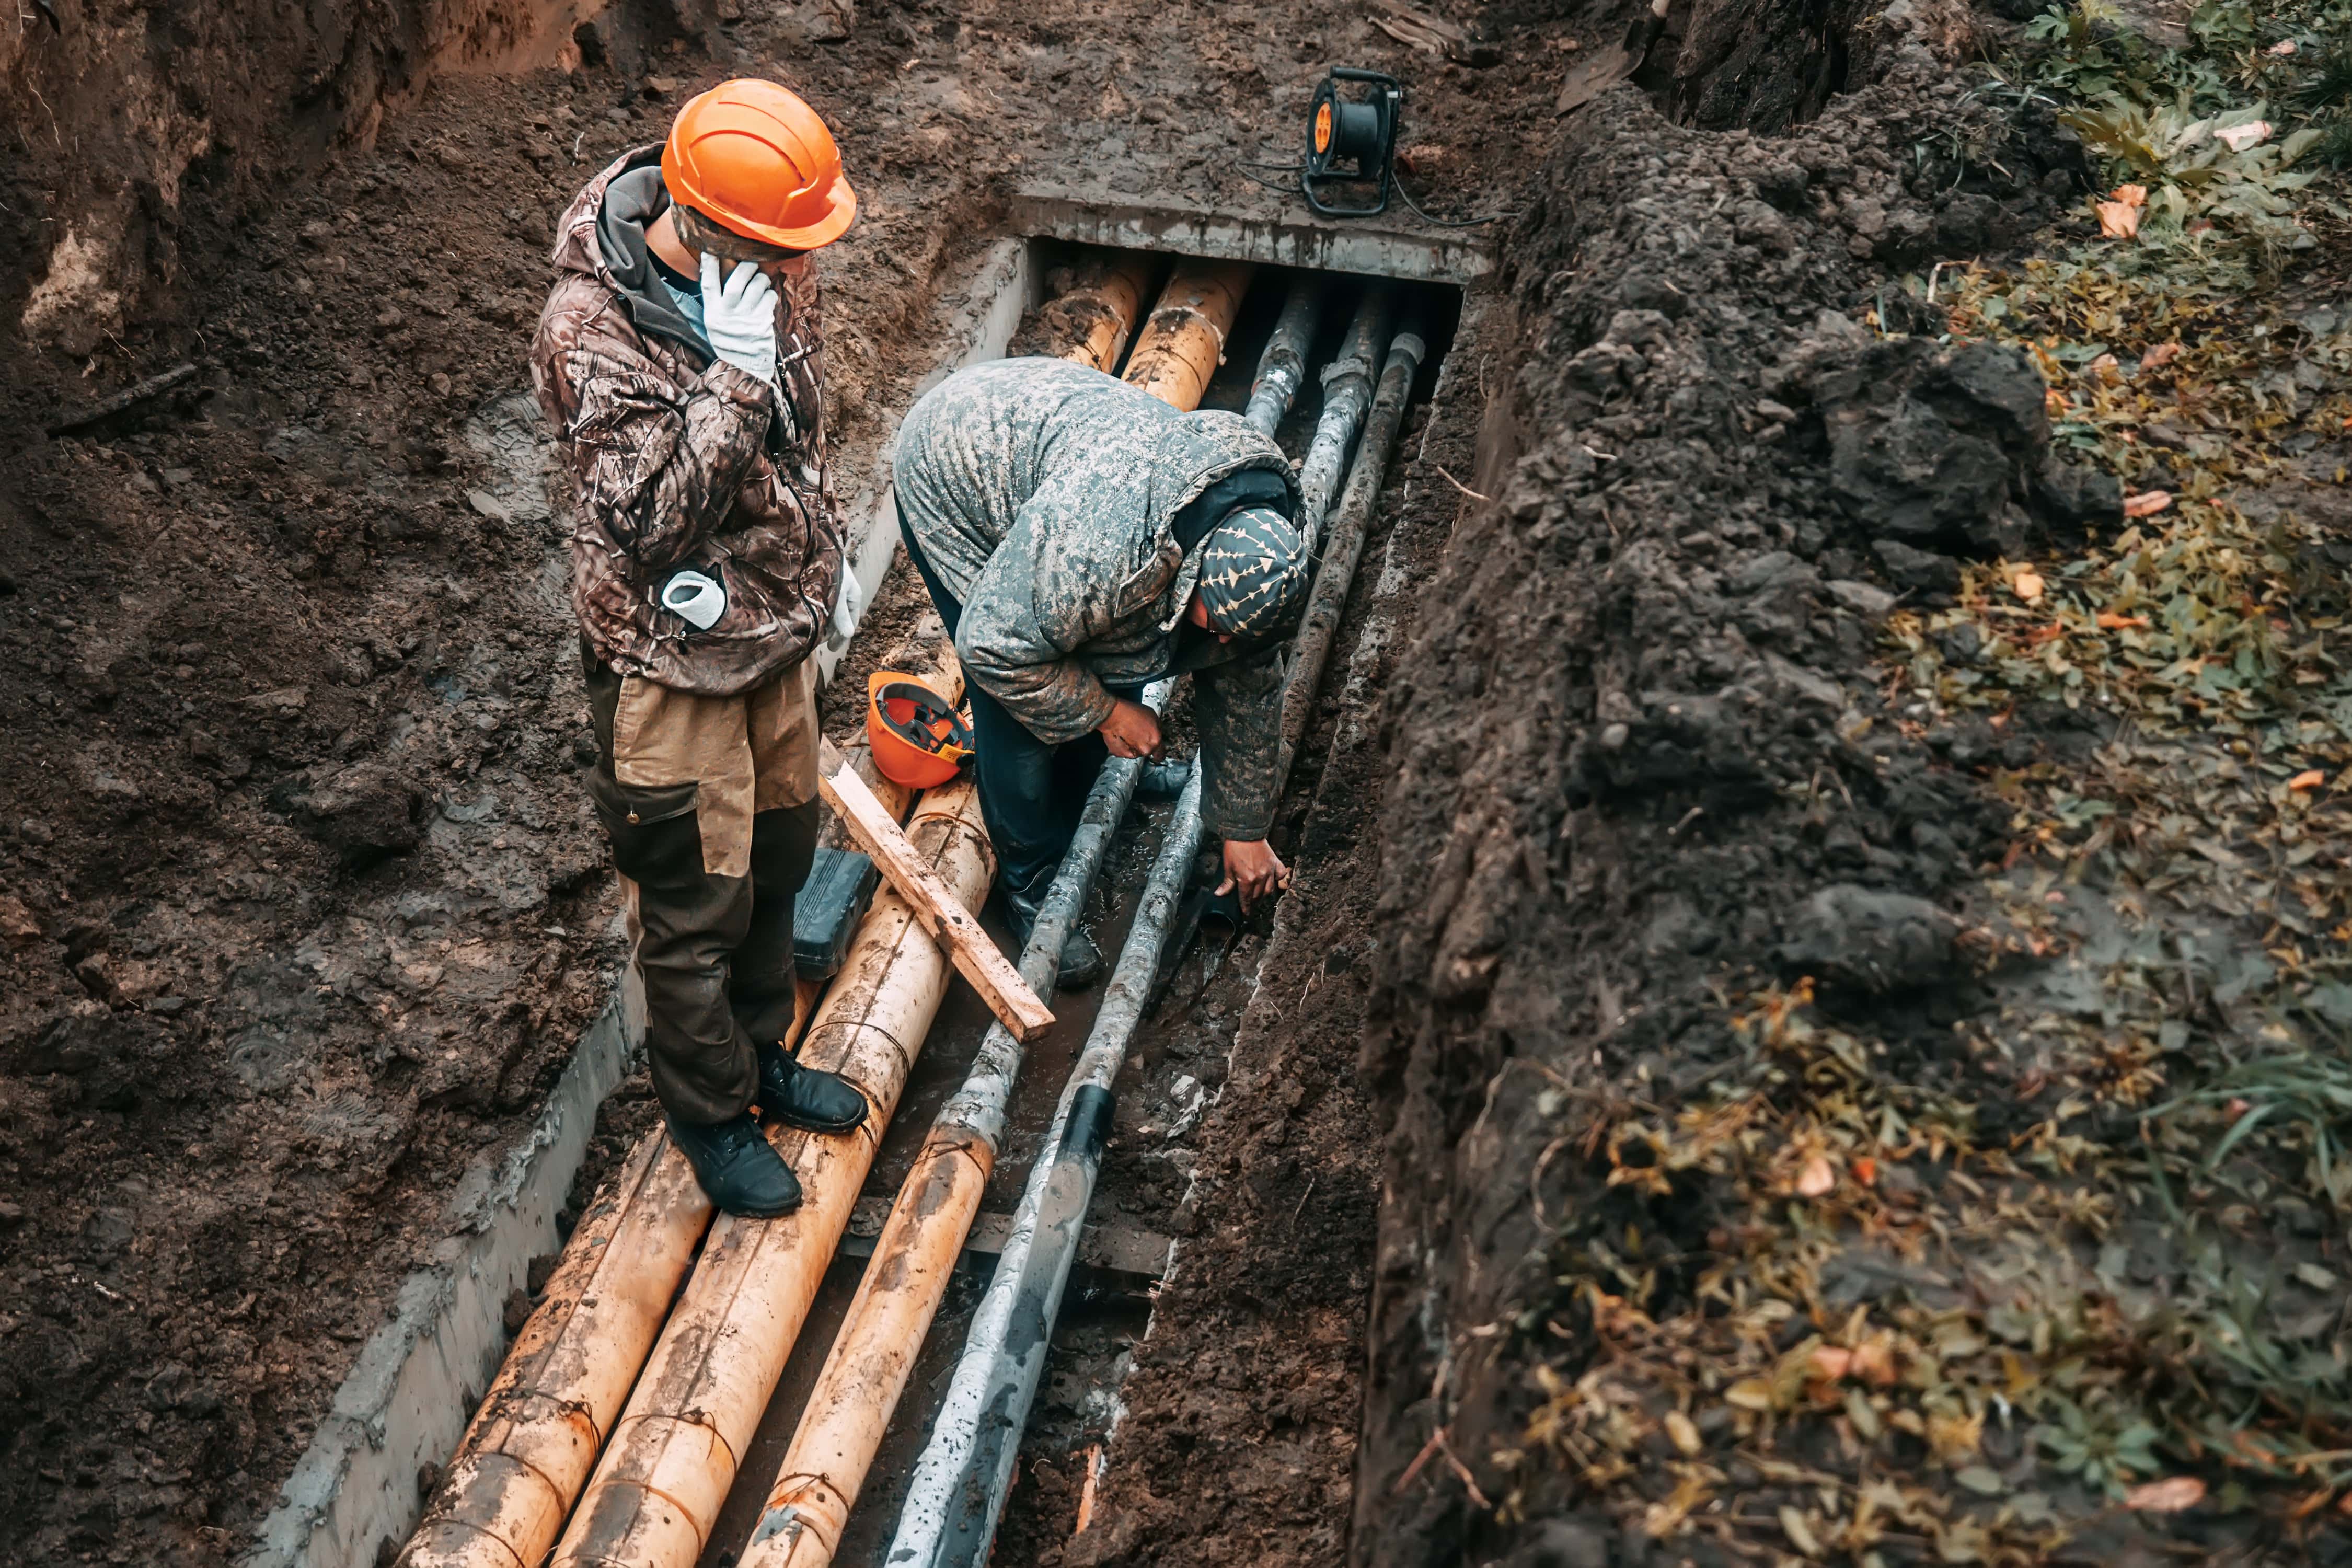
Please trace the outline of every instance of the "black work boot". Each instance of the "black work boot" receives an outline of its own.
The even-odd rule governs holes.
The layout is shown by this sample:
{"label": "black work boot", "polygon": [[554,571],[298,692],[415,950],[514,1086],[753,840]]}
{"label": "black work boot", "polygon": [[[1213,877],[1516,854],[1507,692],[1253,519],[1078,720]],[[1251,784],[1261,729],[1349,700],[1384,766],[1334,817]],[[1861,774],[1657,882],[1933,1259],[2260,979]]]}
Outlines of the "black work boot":
{"label": "black work boot", "polygon": [[[1073,921],[1063,942],[1056,984],[1059,990],[1085,990],[1101,978],[1105,963],[1099,949],[1078,923]],[[1007,911],[1011,917],[1019,947],[1025,951],[1039,911],[1040,905],[1008,890],[1004,896]]]}
{"label": "black work boot", "polygon": [[797,1128],[822,1132],[840,1132],[857,1127],[866,1119],[866,1097],[838,1074],[803,1067],[778,1043],[757,1047],[759,1076],[756,1098],[761,1115]]}
{"label": "black work boot", "polygon": [[687,1157],[705,1194],[724,1213],[753,1218],[773,1218],[794,1211],[802,1202],[803,1189],[791,1169],[767,1141],[749,1112],[715,1124],[694,1124],[666,1118],[670,1137]]}

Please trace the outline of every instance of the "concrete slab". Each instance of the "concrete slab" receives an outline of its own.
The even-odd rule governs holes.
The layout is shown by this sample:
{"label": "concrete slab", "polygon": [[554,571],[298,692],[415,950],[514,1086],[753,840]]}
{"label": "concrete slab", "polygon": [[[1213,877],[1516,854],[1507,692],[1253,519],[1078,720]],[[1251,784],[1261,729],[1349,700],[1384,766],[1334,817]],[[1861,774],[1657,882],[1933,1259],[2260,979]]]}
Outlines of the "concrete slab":
{"label": "concrete slab", "polygon": [[1393,278],[1467,285],[1495,270],[1495,242],[1485,231],[1415,228],[1401,211],[1369,219],[1319,219],[1301,208],[1298,216],[1269,218],[1201,211],[1196,207],[1094,197],[1055,189],[1034,188],[1016,193],[1008,205],[1006,226],[1026,234],[1097,245]]}

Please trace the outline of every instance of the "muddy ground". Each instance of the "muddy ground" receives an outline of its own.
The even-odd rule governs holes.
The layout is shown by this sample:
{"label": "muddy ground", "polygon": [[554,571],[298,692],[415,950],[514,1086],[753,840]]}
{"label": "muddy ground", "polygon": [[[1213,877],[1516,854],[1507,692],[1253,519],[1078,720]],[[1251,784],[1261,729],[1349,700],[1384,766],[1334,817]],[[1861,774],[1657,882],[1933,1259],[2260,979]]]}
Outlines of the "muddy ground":
{"label": "muddy ground", "polygon": [[[1235,158],[1289,159],[1308,84],[1336,57],[1407,75],[1409,177],[1440,216],[1506,213],[1501,284],[1403,444],[1344,651],[1283,820],[1301,885],[1190,1016],[1145,1038],[1106,1182],[1112,1208],[1184,1239],[1149,1328],[1079,1321],[1064,1372],[1134,1363],[1090,1531],[1068,1536],[1108,1405],[1066,1377],[1025,1454],[1005,1561],[1653,1563],[1804,1550],[1806,1497],[1746,1451],[1751,1427],[1646,1384],[1619,1405],[1697,1413],[1612,1468],[1565,1413],[1611,1407],[1619,1300],[1667,1321],[1736,1246],[1747,1210],[1695,1177],[1643,1187],[1619,1130],[1697,1106],[1756,1053],[1731,1017],[1812,1018],[1877,1039],[1906,1085],[1968,1085],[1955,1025],[2048,999],[1951,958],[1945,921],[2014,934],[1986,879],[2015,828],[2002,775],[2082,765],[2104,732],[2064,705],[1907,728],[1880,698],[1887,627],[1977,592],[1958,565],[2112,531],[2116,497],[2053,458],[2038,375],[1943,354],[1901,280],[1942,262],[2082,238],[2090,166],[2044,113],[1964,98],[1960,62],[2001,20],[1926,5],[1676,8],[1636,82],[1560,117],[1558,89],[1647,9],[1624,4],[1461,9],[1496,45],[1491,65],[1437,64],[1342,7],[633,5],[596,18],[388,5],[256,31],[228,6],[154,16],[60,0],[0,47],[0,110],[9,128],[0,381],[12,483],[0,491],[0,1557],[220,1563],[239,1552],[400,1278],[446,1232],[453,1194],[529,1120],[617,962],[610,879],[574,777],[587,749],[563,592],[561,514],[536,485],[520,362],[552,216],[582,182],[704,81],[753,69],[802,89],[840,131],[864,216],[824,262],[836,460],[857,473],[927,366],[930,295],[1021,185],[1270,214],[1294,206]],[[1870,447],[1889,387],[1970,439],[1979,504],[1920,521],[1900,475],[1838,457]],[[183,362],[196,368],[165,395],[52,439],[44,427]],[[2034,1488],[2034,1451],[1999,1431],[1944,1467]],[[2215,1547],[2293,1560],[2308,1535],[2253,1509]],[[2317,1215],[2263,1245],[2326,1273],[2337,1226]],[[1700,1546],[1651,1547],[1723,1494],[1747,1498]],[[2205,995],[2261,933],[2208,931]],[[1179,1079],[1222,1092],[1171,1147]],[[1892,1563],[1950,1524],[1924,1512],[1878,1549]],[[599,1143],[610,1160],[646,1112],[625,1089]],[[2090,1538],[2105,1553],[2149,1549],[2123,1513]],[[2003,1067],[2021,1107],[2055,1087]],[[2058,1508],[2096,1511],[2074,1471]]]}

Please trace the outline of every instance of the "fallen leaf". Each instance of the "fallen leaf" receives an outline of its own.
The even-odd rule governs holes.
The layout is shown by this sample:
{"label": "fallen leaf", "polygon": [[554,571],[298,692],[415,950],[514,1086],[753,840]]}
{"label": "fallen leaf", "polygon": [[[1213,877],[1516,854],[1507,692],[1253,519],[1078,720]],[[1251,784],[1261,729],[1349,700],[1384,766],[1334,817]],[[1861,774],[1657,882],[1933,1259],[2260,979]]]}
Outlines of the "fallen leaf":
{"label": "fallen leaf", "polygon": [[1891,1342],[1882,1335],[1869,1341],[1855,1349],[1852,1369],[1853,1375],[1881,1386],[1894,1384],[1896,1375]]}
{"label": "fallen leaf", "polygon": [[2030,568],[2020,568],[2011,581],[2011,590],[2019,599],[2029,604],[2036,603],[2042,595],[2045,584],[2042,578]]}
{"label": "fallen leaf", "polygon": [[2110,195],[2110,200],[2135,208],[2146,206],[2148,193],[2145,185],[2137,184],[2125,184],[2117,186]]}
{"label": "fallen leaf", "polygon": [[1867,1156],[1861,1156],[1854,1159],[1851,1163],[1851,1169],[1857,1182],[1865,1186],[1874,1185],[1877,1171],[1875,1160]]}
{"label": "fallen leaf", "polygon": [[2141,518],[2163,511],[2171,506],[2173,498],[2170,492],[2160,489],[2151,489],[2125,497],[2123,507],[2126,518]]}
{"label": "fallen leaf", "polygon": [[1982,1416],[1932,1415],[1927,1419],[1927,1440],[1938,1458],[1948,1465],[1954,1465],[1976,1454],[1981,1440]]}
{"label": "fallen leaf", "polygon": [[2273,130],[2268,121],[2257,120],[2234,126],[2216,129],[2212,134],[2233,153],[2242,153],[2268,139]]}
{"label": "fallen leaf", "polygon": [[2286,38],[2270,46],[2265,52],[2273,57],[2286,57],[2296,53],[2297,45],[2295,39]]}
{"label": "fallen leaf", "polygon": [[2315,1290],[2330,1292],[2337,1289],[2337,1278],[2333,1272],[2316,1263],[2305,1262],[2295,1266],[2293,1271],[2297,1279]]}
{"label": "fallen leaf", "polygon": [[2313,769],[2300,773],[2288,781],[2287,787],[2294,792],[2319,788],[2325,782],[2326,776],[2323,771]]}
{"label": "fallen leaf", "polygon": [[2103,630],[2144,629],[2149,626],[2150,623],[2146,616],[2125,616],[2116,612],[2100,612],[2096,618],[2096,626]]}
{"label": "fallen leaf", "polygon": [[2136,1510],[2164,1513],[2183,1511],[2195,1506],[2204,1499],[2206,1484],[2197,1477],[2175,1477],[2134,1487],[2125,1497],[2126,1506]]}
{"label": "fallen leaf", "polygon": [[2095,205],[2103,237],[2116,239],[2135,237],[2139,225],[2141,207],[2118,202],[2099,202]]}
{"label": "fallen leaf", "polygon": [[1820,1346],[1814,1351],[1811,1369],[1815,1375],[1825,1381],[1834,1382],[1842,1380],[1850,1369],[1853,1361],[1853,1352],[1845,1349],[1831,1346]]}
{"label": "fallen leaf", "polygon": [[1778,1520],[1784,1533],[1794,1547],[1807,1557],[1819,1558],[1822,1554],[1822,1550],[1801,1514],[1792,1506],[1781,1505],[1778,1510]]}
{"label": "fallen leaf", "polygon": [[1958,1483],[1972,1491],[1988,1496],[1998,1495],[2006,1490],[2006,1484],[1999,1474],[1988,1467],[1978,1465],[1964,1468],[1955,1473],[1954,1479]]}
{"label": "fallen leaf", "polygon": [[2140,368],[2145,371],[2161,367],[2177,358],[2183,351],[2183,345],[2176,341],[2152,345],[2143,355],[2140,363]]}
{"label": "fallen leaf", "polygon": [[1675,1446],[1685,1458],[1696,1458],[1702,1450],[1702,1440],[1694,1422],[1680,1410],[1670,1410],[1664,1416],[1664,1427]]}
{"label": "fallen leaf", "polygon": [[1773,1404],[1770,1385],[1762,1380],[1750,1378],[1735,1383],[1725,1393],[1725,1401],[1737,1407],[1756,1411],[1769,1411]]}
{"label": "fallen leaf", "polygon": [[1795,1190],[1801,1196],[1817,1198],[1832,1191],[1836,1182],[1834,1169],[1824,1156],[1815,1155],[1805,1164],[1797,1179]]}

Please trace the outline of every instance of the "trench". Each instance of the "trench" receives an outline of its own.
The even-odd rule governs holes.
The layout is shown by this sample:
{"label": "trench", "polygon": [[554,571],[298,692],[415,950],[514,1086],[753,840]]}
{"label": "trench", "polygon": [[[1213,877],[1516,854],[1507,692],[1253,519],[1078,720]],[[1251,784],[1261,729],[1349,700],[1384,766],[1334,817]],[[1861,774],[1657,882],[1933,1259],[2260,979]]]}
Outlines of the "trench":
{"label": "trench", "polygon": [[[504,1354],[519,1290],[538,1301],[574,1215],[597,1209],[586,1152],[601,1103],[621,1079],[643,1025],[625,990],[584,1039],[535,1130],[477,1197],[460,1255],[410,1280],[400,1314],[367,1345],[247,1560],[259,1565],[385,1562],[419,1514],[419,1481],[439,1476]],[[1139,253],[1157,278],[1186,254],[1248,260],[1257,268],[1199,405],[1240,413],[1294,279],[1312,278],[1324,294],[1299,392],[1274,434],[1296,465],[1323,411],[1319,372],[1338,356],[1358,300],[1370,287],[1395,289],[1412,307],[1429,347],[1410,395],[1414,419],[1424,422],[1486,253],[1463,242],[1360,230],[1319,237],[1294,226],[1090,206],[1035,192],[1014,205],[1033,233],[984,245],[940,293],[941,361],[932,375],[1009,352],[1058,352],[1041,313],[1087,257]],[[1232,935],[1203,931],[1133,1039],[1115,1088],[1118,1110],[1111,1150],[1023,1446],[1022,1475],[1115,1464],[1124,1378],[1153,1326],[1153,1299],[1181,1255],[1200,1131],[1231,1070],[1234,1044],[1274,931],[1263,914]],[[924,1144],[927,1128],[978,1056],[992,1016],[960,979],[950,985],[858,1194],[841,1247],[819,1279],[806,1317],[698,1559],[727,1568],[760,1521],[762,1502],[865,1272],[876,1233]],[[1058,994],[1055,1026],[1030,1047],[980,1213],[839,1546],[840,1561],[878,1561],[1010,1218],[1102,998],[1100,988]],[[846,735],[868,670],[913,663],[929,610],[898,556],[886,451],[844,497],[852,515],[855,634],[836,633],[819,656],[832,677],[824,708],[831,733]],[[1108,956],[1117,952],[1174,806],[1138,802],[1118,828],[1082,919]],[[501,506],[526,510],[547,481],[547,453],[519,403],[495,403],[476,444],[505,477],[491,486]],[[999,1538],[1027,1542],[1067,1529],[1067,1500],[1016,1483]],[[1276,842],[1295,837],[1321,782],[1329,723],[1318,720],[1301,745]],[[1379,567],[1390,508],[1351,603],[1394,588],[1395,563]],[[1364,623],[1352,614],[1323,685],[1334,707]],[[1378,269],[1360,272],[1294,265],[1336,256]],[[992,903],[983,921],[1002,946],[1008,937]],[[1104,237],[1149,248],[1104,252]]]}

